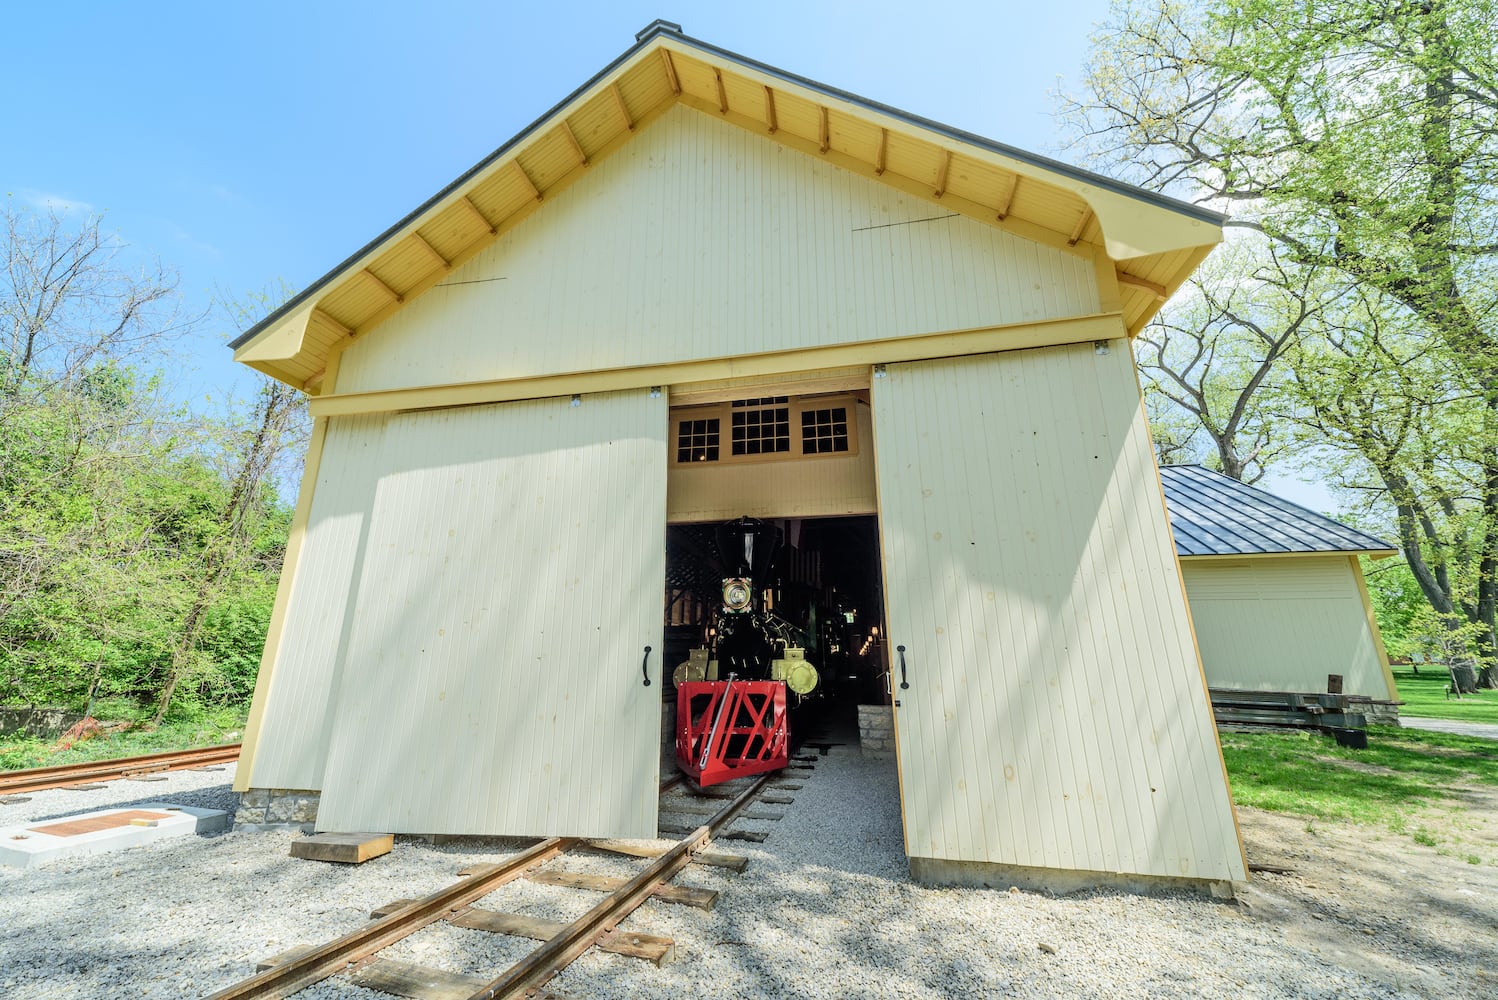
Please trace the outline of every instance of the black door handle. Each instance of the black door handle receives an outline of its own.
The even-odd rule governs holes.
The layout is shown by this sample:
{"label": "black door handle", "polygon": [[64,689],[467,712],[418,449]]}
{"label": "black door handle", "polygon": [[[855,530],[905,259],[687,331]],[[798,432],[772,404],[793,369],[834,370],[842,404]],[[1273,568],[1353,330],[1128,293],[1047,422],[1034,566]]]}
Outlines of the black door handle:
{"label": "black door handle", "polygon": [[906,679],[907,671],[905,656],[906,647],[898,644],[897,649],[900,659],[900,666],[902,678],[900,685],[901,690],[909,688],[908,680]]}
{"label": "black door handle", "polygon": [[644,648],[644,655],[642,661],[643,686],[648,687],[652,684],[648,674],[648,661],[652,647],[647,644]]}

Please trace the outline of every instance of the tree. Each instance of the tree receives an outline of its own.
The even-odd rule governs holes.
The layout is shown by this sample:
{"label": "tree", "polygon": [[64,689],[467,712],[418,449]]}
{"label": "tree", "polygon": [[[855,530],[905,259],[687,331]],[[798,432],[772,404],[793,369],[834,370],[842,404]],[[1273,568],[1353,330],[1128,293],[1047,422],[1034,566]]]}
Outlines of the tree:
{"label": "tree", "polygon": [[14,399],[40,378],[52,384],[72,385],[107,360],[118,361],[135,353],[160,351],[165,341],[190,330],[196,318],[184,318],[180,311],[176,278],[158,263],[132,272],[123,268],[120,242],[101,231],[101,219],[91,215],[74,228],[51,210],[45,217],[19,212],[7,203],[5,210],[0,284],[0,400]]}
{"label": "tree", "polygon": [[[1123,2],[1096,38],[1084,96],[1070,100],[1066,113],[1093,154],[1138,182],[1232,209],[1231,225],[1261,233],[1287,262],[1341,288],[1346,316],[1378,317],[1381,335],[1362,337],[1336,319],[1324,344],[1297,357],[1309,366],[1296,381],[1313,407],[1310,429],[1331,434],[1356,460],[1343,467],[1349,483],[1386,509],[1433,612],[1456,634],[1477,633],[1477,650],[1489,667],[1498,657],[1493,625],[1498,601],[1498,144],[1498,67],[1490,35],[1498,16],[1496,0],[1330,0],[1200,0]],[[1397,365],[1419,357],[1419,379],[1404,378]],[[1443,407],[1460,399],[1459,418]],[[1344,406],[1334,400],[1337,389],[1349,394]]]}
{"label": "tree", "polygon": [[[1272,245],[1238,240],[1207,262],[1175,304],[1160,313],[1135,340],[1145,394],[1161,396],[1189,419],[1190,431],[1169,433],[1163,440],[1187,450],[1197,434],[1205,437],[1212,450],[1208,463],[1231,478],[1250,483],[1261,478],[1267,465],[1288,446],[1290,435],[1278,429],[1269,403],[1274,386],[1270,380],[1285,353],[1319,310],[1313,271],[1285,264]],[[1156,435],[1162,463],[1172,457]],[[1168,408],[1151,417],[1170,421]]]}

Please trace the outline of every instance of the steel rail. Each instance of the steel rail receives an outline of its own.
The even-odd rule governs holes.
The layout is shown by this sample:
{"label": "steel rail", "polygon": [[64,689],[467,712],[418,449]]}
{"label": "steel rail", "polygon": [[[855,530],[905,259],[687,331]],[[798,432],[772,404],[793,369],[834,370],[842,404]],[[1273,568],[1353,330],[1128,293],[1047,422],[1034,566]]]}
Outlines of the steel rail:
{"label": "steel rail", "polygon": [[136,774],[195,767],[216,763],[229,763],[239,760],[240,743],[179,751],[166,751],[123,758],[0,772],[0,794],[13,794],[116,779]]}
{"label": "steel rail", "polygon": [[212,994],[204,1000],[262,1000],[285,997],[327,977],[465,906],[539,865],[571,849],[579,841],[569,838],[548,838],[500,864],[476,867],[468,879],[429,895],[303,955]]}
{"label": "steel rail", "polygon": [[655,889],[672,878],[690,864],[693,855],[705,847],[714,833],[733,820],[776,774],[770,773],[760,777],[706,823],[690,833],[638,875],[504,973],[471,995],[468,1000],[498,1000],[524,996],[540,988],[571,962],[591,948],[648,898]]}

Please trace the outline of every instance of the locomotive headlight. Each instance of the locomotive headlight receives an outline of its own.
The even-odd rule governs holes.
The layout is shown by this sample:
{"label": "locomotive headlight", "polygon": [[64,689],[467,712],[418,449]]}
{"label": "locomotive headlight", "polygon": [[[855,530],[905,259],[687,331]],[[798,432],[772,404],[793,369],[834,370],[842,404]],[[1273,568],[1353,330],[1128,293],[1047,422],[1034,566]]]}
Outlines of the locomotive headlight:
{"label": "locomotive headlight", "polygon": [[723,581],[723,598],[725,610],[736,613],[746,611],[752,603],[752,589],[750,580],[743,578],[728,578]]}

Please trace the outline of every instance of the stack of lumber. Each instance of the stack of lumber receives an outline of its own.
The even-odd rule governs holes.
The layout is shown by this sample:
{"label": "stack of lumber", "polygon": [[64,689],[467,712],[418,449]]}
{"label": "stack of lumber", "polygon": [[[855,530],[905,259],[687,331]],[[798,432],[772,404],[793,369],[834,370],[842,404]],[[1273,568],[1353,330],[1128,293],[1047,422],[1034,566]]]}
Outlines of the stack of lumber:
{"label": "stack of lumber", "polygon": [[1366,715],[1352,710],[1349,696],[1338,694],[1228,690],[1213,688],[1209,690],[1215,719],[1219,730],[1246,731],[1273,729],[1308,729],[1332,736],[1340,745],[1362,749],[1367,747]]}

